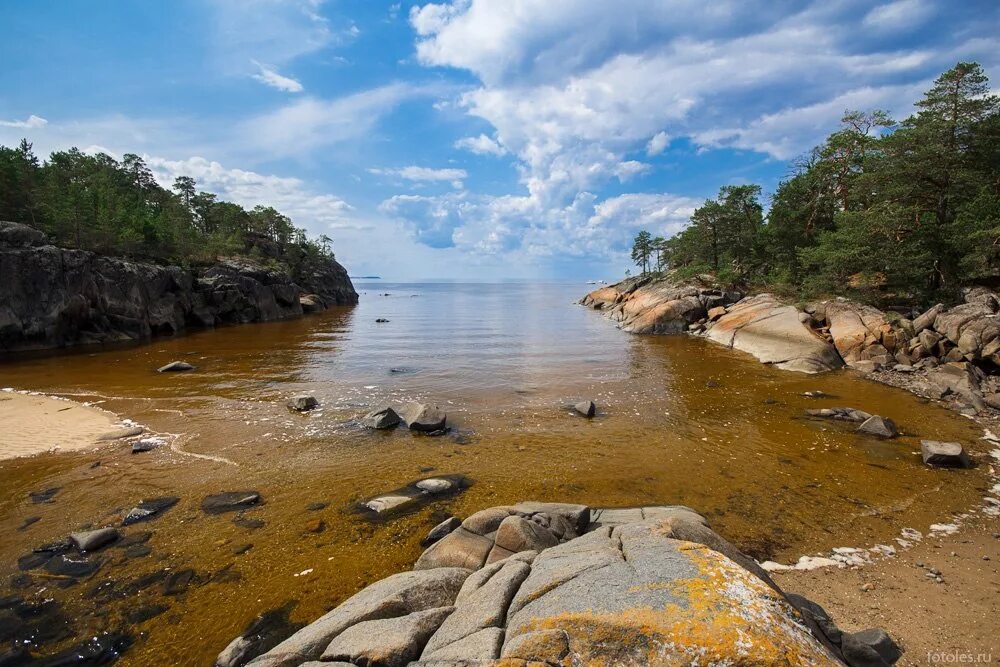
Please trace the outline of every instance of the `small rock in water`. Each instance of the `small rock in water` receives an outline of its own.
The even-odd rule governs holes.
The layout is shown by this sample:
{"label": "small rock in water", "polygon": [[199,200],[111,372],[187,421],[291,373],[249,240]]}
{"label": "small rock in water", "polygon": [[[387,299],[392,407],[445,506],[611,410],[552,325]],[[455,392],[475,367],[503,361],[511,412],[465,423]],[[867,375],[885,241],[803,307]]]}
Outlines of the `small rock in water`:
{"label": "small rock in water", "polygon": [[61,490],[61,487],[51,487],[41,491],[35,491],[28,494],[32,502],[38,504],[51,502],[52,498]]}
{"label": "small rock in water", "polygon": [[856,422],[864,422],[871,418],[871,414],[857,409],[845,407],[834,407],[836,408],[808,409],[805,411],[808,416],[827,419],[832,419]]}
{"label": "small rock in water", "polygon": [[822,391],[816,390],[811,391],[807,391],[800,394],[805,397],[814,398],[834,398],[833,396],[826,393]]}
{"label": "small rock in water", "polygon": [[148,556],[152,553],[152,548],[145,544],[134,544],[129,546],[123,551],[126,558],[130,559]]}
{"label": "small rock in water", "polygon": [[367,428],[379,430],[394,428],[402,421],[399,415],[390,406],[384,406],[365,415],[361,420],[363,425]]}
{"label": "small rock in water", "polygon": [[144,438],[132,444],[131,452],[132,454],[148,452],[167,443],[165,439],[154,437]]}
{"label": "small rock in water", "polygon": [[136,507],[132,508],[124,518],[122,522],[123,527],[136,523],[153,519],[158,515],[174,506],[179,501],[179,497],[165,496],[141,501]]}
{"label": "small rock in water", "polygon": [[233,524],[251,531],[264,527],[265,523],[263,520],[255,518],[248,518],[238,514],[233,520]]}
{"label": "small rock in water", "polygon": [[452,532],[462,524],[461,520],[453,516],[443,521],[430,530],[422,542],[422,546],[428,546],[438,541]]}
{"label": "small rock in water", "polygon": [[189,363],[182,361],[174,361],[159,368],[158,372],[162,373],[169,372],[181,372],[193,370],[195,367]]}
{"label": "small rock in water", "polygon": [[374,321],[377,323],[388,323],[389,321],[388,319],[384,318],[378,318]]}
{"label": "small rock in water", "polygon": [[195,572],[191,569],[185,569],[170,574],[164,583],[162,591],[164,595],[178,595],[184,593],[195,579]]}
{"label": "small rock in water", "polygon": [[37,522],[42,518],[37,516],[31,516],[33,517],[28,517],[24,519],[22,523],[17,530],[22,531]]}
{"label": "small rock in water", "polygon": [[226,512],[241,510],[258,505],[262,502],[262,498],[259,493],[252,491],[239,491],[235,492],[225,492],[208,496],[202,501],[201,508],[206,514],[218,514]]}
{"label": "small rock in water", "polygon": [[324,531],[326,527],[325,522],[321,519],[315,519],[307,523],[305,527],[308,532],[313,533],[320,533]]}
{"label": "small rock in water", "polygon": [[874,590],[875,586],[874,584],[870,582],[865,582],[861,587],[861,591],[864,592],[870,592],[870,591]]}
{"label": "small rock in water", "polygon": [[168,605],[156,604],[149,604],[128,610],[125,615],[126,620],[133,625],[139,624],[149,620],[163,613],[169,609]]}
{"label": "small rock in water", "polygon": [[318,511],[326,508],[328,503],[322,502],[314,502],[306,506],[307,511]]}
{"label": "small rock in water", "polygon": [[585,417],[590,418],[594,417],[596,413],[596,406],[593,401],[582,401],[574,405],[573,408],[577,413]]}
{"label": "small rock in water", "polygon": [[866,420],[857,428],[857,432],[882,438],[894,438],[900,435],[895,424],[891,419],[875,415]]}
{"label": "small rock in water", "polygon": [[93,551],[101,548],[120,538],[117,529],[110,527],[100,529],[89,531],[73,533],[69,536],[71,541],[78,550],[83,551]]}
{"label": "small rock in water", "polygon": [[961,444],[957,442],[945,442],[930,440],[921,440],[921,447],[922,459],[925,464],[933,466],[971,468],[971,461]]}
{"label": "small rock in water", "polygon": [[430,406],[417,402],[409,402],[399,412],[402,421],[406,423],[409,429],[424,432],[431,432],[445,429],[447,418],[447,414],[436,406]]}
{"label": "small rock in water", "polygon": [[86,558],[61,554],[50,559],[46,562],[45,567],[46,571],[57,576],[76,577],[84,577],[94,573],[100,568],[100,562],[92,561]]}
{"label": "small rock in water", "polygon": [[254,546],[248,543],[247,544],[243,544],[236,547],[231,551],[235,555],[241,555],[249,551]]}
{"label": "small rock in water", "polygon": [[450,480],[439,478],[430,478],[416,482],[415,486],[423,491],[433,494],[445,493],[453,489],[454,485]]}
{"label": "small rock in water", "polygon": [[307,412],[316,409],[319,405],[318,399],[310,395],[302,395],[294,397],[287,402],[287,407],[291,410],[297,412]]}

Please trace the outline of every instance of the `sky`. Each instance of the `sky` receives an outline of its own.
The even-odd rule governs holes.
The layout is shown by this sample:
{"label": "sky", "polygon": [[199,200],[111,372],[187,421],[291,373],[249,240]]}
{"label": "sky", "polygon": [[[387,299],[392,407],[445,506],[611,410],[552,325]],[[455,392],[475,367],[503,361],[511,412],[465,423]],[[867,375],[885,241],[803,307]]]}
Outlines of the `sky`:
{"label": "sky", "polygon": [[353,275],[379,275],[390,280],[615,279],[625,272],[632,237],[641,229],[668,237],[684,227],[694,208],[728,184],[758,183],[768,195],[794,170],[794,162],[833,130],[846,109],[885,109],[901,120],[939,74],[960,61],[978,60],[993,79],[1000,73],[1000,4],[994,0],[818,0],[456,0],[436,3],[365,0],[0,0],[0,144],[10,146],[27,137],[41,157],[65,148],[142,155],[165,187],[181,174],[194,177],[201,188],[246,206],[273,205],[314,236],[329,235],[338,258]]}

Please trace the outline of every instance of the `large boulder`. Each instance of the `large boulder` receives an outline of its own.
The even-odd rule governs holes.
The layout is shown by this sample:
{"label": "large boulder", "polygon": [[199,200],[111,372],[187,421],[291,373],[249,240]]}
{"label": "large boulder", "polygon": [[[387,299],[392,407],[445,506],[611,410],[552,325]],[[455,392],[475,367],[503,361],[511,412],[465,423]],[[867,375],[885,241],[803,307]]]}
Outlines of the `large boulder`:
{"label": "large boulder", "polygon": [[[842,665],[841,658],[850,654],[852,667],[875,664],[873,655],[888,665],[899,657],[899,649],[882,632],[870,630],[845,636],[819,606],[796,596],[786,596],[756,563],[710,529],[705,519],[689,508],[678,506],[586,511],[587,520],[607,515],[608,525],[591,522],[591,531],[546,548],[514,553],[497,563],[475,565],[475,569],[436,567],[393,576],[373,584],[248,664],[254,667],[289,667],[293,665],[361,665],[399,667],[500,667],[504,665],[638,665],[737,664],[768,666]],[[561,526],[570,536],[585,519],[554,511],[560,504],[531,503],[551,511],[524,512],[508,505],[475,513],[456,531],[489,543],[503,527],[520,521]],[[611,526],[613,518],[633,519]]]}
{"label": "large boulder", "polygon": [[954,394],[967,403],[974,404],[982,402],[981,382],[984,376],[978,368],[966,362],[950,362],[941,365],[929,371],[926,377],[927,381],[943,395]]}
{"label": "large boulder", "polygon": [[706,335],[715,342],[752,354],[764,363],[772,364],[779,368],[809,373],[816,373],[841,367],[843,363],[835,349],[825,340],[813,332],[803,321],[803,315],[793,306],[781,303],[771,294],[761,294],[741,301],[729,308],[728,312],[718,319]]}

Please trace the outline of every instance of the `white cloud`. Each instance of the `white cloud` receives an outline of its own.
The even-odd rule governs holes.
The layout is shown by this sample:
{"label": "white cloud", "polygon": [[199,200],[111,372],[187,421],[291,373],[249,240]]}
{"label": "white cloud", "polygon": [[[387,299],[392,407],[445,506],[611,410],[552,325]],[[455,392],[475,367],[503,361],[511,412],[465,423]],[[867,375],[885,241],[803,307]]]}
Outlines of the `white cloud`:
{"label": "white cloud", "polygon": [[266,85],[281,91],[295,93],[302,92],[304,89],[300,82],[292,78],[281,75],[273,69],[253,60],[253,64],[258,68],[258,73],[251,75],[254,79]]}
{"label": "white cloud", "polygon": [[501,156],[507,154],[507,151],[499,141],[484,134],[481,134],[475,137],[468,137],[462,138],[455,142],[454,146],[459,149],[463,150],[467,150],[475,154]]}
{"label": "white cloud", "polygon": [[298,178],[274,176],[240,169],[226,168],[218,162],[199,157],[193,157],[182,160],[170,160],[148,155],[143,157],[161,185],[170,188],[177,176],[190,176],[197,181],[199,189],[217,194],[220,199],[236,202],[245,207],[252,208],[257,205],[271,206],[287,215],[299,226],[305,226],[317,235],[333,229],[357,229],[360,223],[353,214],[353,207],[344,200],[334,195],[315,191]]}
{"label": "white cloud", "polygon": [[0,127],[4,127],[22,129],[35,129],[43,127],[49,122],[47,120],[36,115],[32,114],[25,121],[10,121],[0,120]]}
{"label": "white cloud", "polygon": [[906,29],[914,27],[923,23],[933,14],[933,7],[925,0],[897,0],[872,8],[864,17],[863,24],[867,27],[881,31]]}
{"label": "white cloud", "polygon": [[660,131],[651,138],[647,144],[646,151],[648,156],[652,157],[661,154],[666,149],[670,142],[670,137],[666,132]]}
{"label": "white cloud", "polygon": [[368,172],[376,175],[393,176],[409,181],[418,183],[431,182],[450,181],[452,186],[456,189],[460,189],[464,186],[462,182],[468,175],[464,169],[454,168],[431,168],[416,166],[407,166],[400,168],[369,168]]}
{"label": "white cloud", "polygon": [[236,128],[238,149],[251,149],[256,153],[264,152],[274,157],[307,155],[340,142],[370,136],[381,119],[405,99],[429,92],[424,89],[408,84],[394,83],[333,99],[307,97],[275,110],[239,123]]}

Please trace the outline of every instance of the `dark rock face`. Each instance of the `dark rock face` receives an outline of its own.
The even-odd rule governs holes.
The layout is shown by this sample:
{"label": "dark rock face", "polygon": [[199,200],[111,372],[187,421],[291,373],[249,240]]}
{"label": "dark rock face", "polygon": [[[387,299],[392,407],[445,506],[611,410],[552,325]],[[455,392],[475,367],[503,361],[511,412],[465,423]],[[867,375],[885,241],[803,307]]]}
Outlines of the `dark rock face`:
{"label": "dark rock face", "polygon": [[147,340],[158,335],[172,335],[187,329],[290,318],[303,315],[300,294],[312,294],[315,303],[327,306],[356,304],[358,297],[344,268],[334,261],[306,268],[295,282],[287,273],[263,267],[244,259],[226,260],[208,268],[192,270],[97,255],[88,251],[65,249],[45,244],[44,236],[29,227],[0,222],[0,353],[120,341]]}

